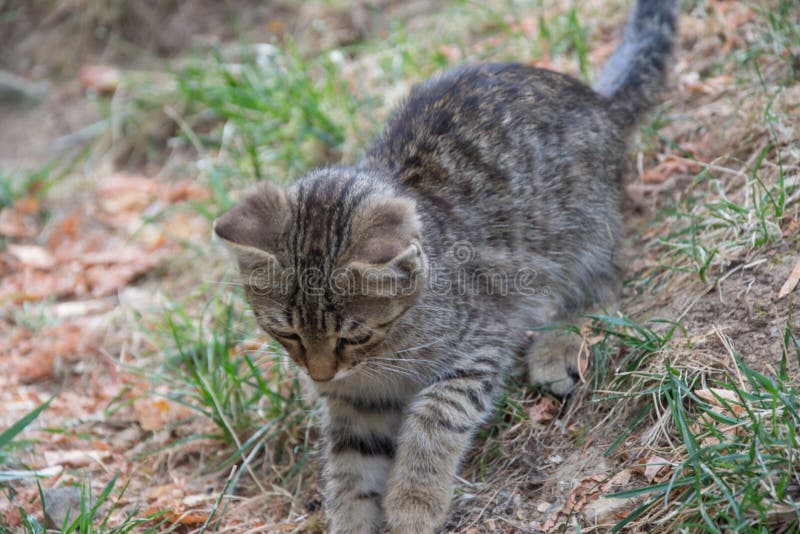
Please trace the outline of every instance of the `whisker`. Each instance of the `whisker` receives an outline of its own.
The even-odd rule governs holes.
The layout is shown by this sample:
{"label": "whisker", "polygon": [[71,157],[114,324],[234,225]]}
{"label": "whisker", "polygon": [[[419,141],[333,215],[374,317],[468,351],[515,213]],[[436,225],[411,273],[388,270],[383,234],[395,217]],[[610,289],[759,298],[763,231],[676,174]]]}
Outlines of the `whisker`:
{"label": "whisker", "polygon": [[392,352],[378,353],[373,354],[376,356],[380,356],[385,354],[388,355],[393,355],[400,354],[422,349],[422,348],[426,348],[440,342],[444,340],[444,338],[440,338],[436,340],[429,343],[424,344]]}

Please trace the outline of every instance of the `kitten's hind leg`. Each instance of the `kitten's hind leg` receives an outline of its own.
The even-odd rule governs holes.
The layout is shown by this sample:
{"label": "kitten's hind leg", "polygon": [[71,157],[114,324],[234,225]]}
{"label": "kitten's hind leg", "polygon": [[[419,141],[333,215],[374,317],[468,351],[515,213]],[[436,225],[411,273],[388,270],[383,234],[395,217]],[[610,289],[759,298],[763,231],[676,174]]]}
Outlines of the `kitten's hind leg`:
{"label": "kitten's hind leg", "polygon": [[541,386],[555,395],[562,397],[570,393],[580,379],[578,367],[582,348],[582,337],[573,331],[565,328],[559,328],[536,332],[534,342],[528,351],[526,357],[530,384]]}
{"label": "kitten's hind leg", "polygon": [[[581,379],[579,368],[583,359],[588,357],[589,348],[585,343],[584,338],[572,328],[567,326],[557,326],[551,329],[534,332],[534,341],[526,355],[529,380],[532,385],[542,386],[548,391],[560,397],[567,396]],[[572,325],[582,328],[589,320],[585,318],[576,317],[571,321],[562,321],[561,325]],[[607,312],[593,308],[592,313],[602,314]],[[608,309],[616,309],[616,301],[613,301]]]}

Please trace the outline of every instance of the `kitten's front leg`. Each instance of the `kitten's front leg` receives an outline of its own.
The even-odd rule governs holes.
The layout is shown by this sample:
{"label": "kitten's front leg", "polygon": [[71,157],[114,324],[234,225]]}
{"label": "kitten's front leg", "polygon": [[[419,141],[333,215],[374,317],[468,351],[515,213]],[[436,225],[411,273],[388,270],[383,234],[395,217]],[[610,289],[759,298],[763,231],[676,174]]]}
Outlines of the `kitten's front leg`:
{"label": "kitten's front leg", "polygon": [[345,401],[329,399],[327,403],[326,448],[326,459],[324,472],[327,513],[330,519],[330,533],[335,534],[375,534],[381,529],[385,521],[381,503],[386,487],[386,481],[395,452],[395,437],[400,424],[401,412],[400,407],[392,410],[383,406],[379,409],[362,401],[356,406]]}
{"label": "kitten's front leg", "polygon": [[431,534],[442,525],[446,519],[452,495],[454,477],[474,431],[491,413],[495,394],[500,390],[504,376],[504,356],[491,349],[443,375],[419,393],[407,410],[400,432],[396,457],[390,473],[387,495],[383,502],[391,534]]}

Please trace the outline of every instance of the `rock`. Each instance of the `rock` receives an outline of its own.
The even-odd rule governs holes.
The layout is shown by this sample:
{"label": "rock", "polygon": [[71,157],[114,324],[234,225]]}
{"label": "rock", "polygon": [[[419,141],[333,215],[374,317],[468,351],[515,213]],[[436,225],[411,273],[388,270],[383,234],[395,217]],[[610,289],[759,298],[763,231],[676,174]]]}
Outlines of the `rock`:
{"label": "rock", "polygon": [[81,508],[81,489],[77,487],[71,486],[70,487],[50,488],[43,491],[44,498],[45,522],[47,528],[52,529],[61,530],[68,516],[70,523],[79,516]]}
{"label": "rock", "polygon": [[45,98],[49,91],[49,86],[48,82],[44,81],[34,83],[4,70],[0,70],[0,103],[22,104],[39,102]]}

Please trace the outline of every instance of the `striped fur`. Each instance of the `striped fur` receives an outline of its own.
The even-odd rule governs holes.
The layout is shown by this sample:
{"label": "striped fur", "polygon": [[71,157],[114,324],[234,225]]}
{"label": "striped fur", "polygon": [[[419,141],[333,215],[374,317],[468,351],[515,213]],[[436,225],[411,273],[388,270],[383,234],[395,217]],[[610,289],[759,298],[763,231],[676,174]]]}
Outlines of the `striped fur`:
{"label": "striped fur", "polygon": [[[515,64],[488,64],[451,71],[416,88],[361,160],[353,166],[320,168],[287,189],[266,186],[216,221],[215,232],[236,251],[246,294],[260,325],[282,343],[302,371],[311,392],[322,400],[327,508],[332,533],[372,534],[387,525],[392,533],[432,533],[445,522],[457,468],[475,430],[488,418],[516,356],[527,355],[532,381],[545,382],[557,393],[567,393],[575,380],[566,355],[574,341],[542,334],[533,346],[526,330],[570,319],[578,312],[613,299],[618,286],[619,191],[627,138],[635,119],[652,105],[663,78],[675,27],[675,0],[640,0],[622,46],[603,78],[601,95],[566,75]],[[632,61],[625,46],[641,54]]]}

